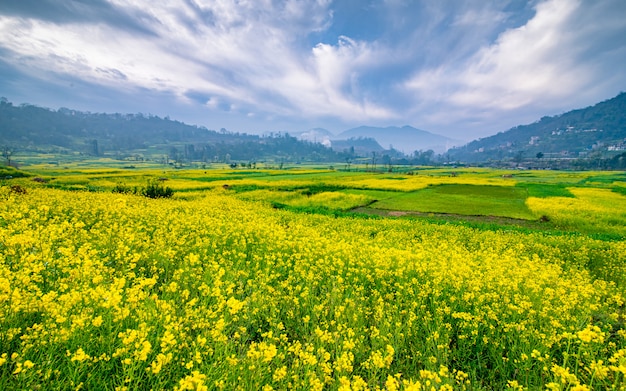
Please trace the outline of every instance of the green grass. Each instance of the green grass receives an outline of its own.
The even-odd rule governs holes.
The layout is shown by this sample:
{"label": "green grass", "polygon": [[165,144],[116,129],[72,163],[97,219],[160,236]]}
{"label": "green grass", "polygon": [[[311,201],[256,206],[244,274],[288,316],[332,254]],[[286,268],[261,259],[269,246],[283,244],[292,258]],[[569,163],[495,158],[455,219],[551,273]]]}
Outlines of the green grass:
{"label": "green grass", "polygon": [[615,186],[617,187],[613,187],[611,190],[616,193],[621,194],[626,196],[626,186]]}
{"label": "green grass", "polygon": [[9,179],[16,178],[27,177],[30,175],[27,173],[19,170],[12,167],[2,166],[0,166],[0,179]]}
{"label": "green grass", "polygon": [[372,208],[402,211],[415,211],[427,213],[444,213],[466,215],[497,216],[529,220],[536,219],[535,215],[526,207],[525,202],[528,193],[525,189],[517,187],[509,187],[453,184],[434,186],[414,192],[399,194],[395,197],[382,200],[373,204]]}
{"label": "green grass", "polygon": [[581,180],[581,184],[597,185],[598,184],[612,184],[615,182],[626,182],[626,173],[622,172],[618,172],[614,173],[613,172],[609,173],[604,173],[591,176]]}
{"label": "green grass", "polygon": [[533,183],[527,183],[521,182],[516,184],[517,187],[522,188],[527,190],[528,196],[533,197],[574,197],[574,195],[567,189],[565,185],[561,184]]}

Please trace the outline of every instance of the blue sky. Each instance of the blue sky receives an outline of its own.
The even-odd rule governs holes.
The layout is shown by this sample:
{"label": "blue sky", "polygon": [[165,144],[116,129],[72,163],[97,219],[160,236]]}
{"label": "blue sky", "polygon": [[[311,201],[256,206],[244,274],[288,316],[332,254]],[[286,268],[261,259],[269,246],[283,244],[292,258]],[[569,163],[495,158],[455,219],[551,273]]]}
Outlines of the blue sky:
{"label": "blue sky", "polygon": [[387,126],[409,125],[463,141],[488,136],[515,126],[608,99],[626,90],[626,0],[438,0],[334,0],[160,0],[1,0],[0,5],[0,94],[15,103],[30,103],[54,109],[65,107],[95,112],[148,113],[206,127],[252,133],[272,131],[301,131],[320,126],[336,133],[358,125]]}

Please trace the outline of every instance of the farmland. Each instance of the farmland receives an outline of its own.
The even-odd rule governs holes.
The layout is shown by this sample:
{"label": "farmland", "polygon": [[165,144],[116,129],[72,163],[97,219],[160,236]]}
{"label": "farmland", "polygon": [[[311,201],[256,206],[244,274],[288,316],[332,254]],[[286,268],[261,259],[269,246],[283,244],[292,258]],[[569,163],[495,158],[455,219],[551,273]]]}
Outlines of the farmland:
{"label": "farmland", "polygon": [[[418,169],[389,173],[298,167],[282,170],[209,168],[188,170],[113,167],[102,164],[58,166],[34,165],[25,168],[26,177],[5,169],[0,194],[0,389],[32,389],[325,390],[477,390],[523,389],[578,390],[626,388],[626,352],[624,308],[626,288],[626,174],[619,172],[502,171],[482,169]],[[151,183],[174,190],[171,198],[149,198],[141,190]]]}

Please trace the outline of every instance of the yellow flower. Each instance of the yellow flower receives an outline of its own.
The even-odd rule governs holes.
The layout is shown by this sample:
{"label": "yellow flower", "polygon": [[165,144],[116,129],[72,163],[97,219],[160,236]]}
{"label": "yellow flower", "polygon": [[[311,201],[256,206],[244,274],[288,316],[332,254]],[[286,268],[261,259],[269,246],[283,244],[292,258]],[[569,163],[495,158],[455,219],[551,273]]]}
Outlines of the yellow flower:
{"label": "yellow flower", "polygon": [[103,323],[103,321],[102,316],[98,316],[92,320],[92,325],[95,327],[100,327]]}
{"label": "yellow flower", "polygon": [[399,388],[399,383],[397,379],[390,375],[388,375],[386,380],[385,383],[386,389],[389,391],[397,391]]}
{"label": "yellow flower", "polygon": [[264,362],[269,363],[277,354],[277,347],[273,344],[269,344],[265,342],[258,343],[252,343],[248,352],[247,353],[247,357],[254,359],[259,359]]}
{"label": "yellow flower", "polygon": [[179,381],[179,387],[175,387],[175,390],[191,390],[204,391],[209,389],[204,383],[206,376],[198,371],[193,371],[192,374],[187,376]]}
{"label": "yellow flower", "polygon": [[588,343],[593,341],[594,342],[602,343],[604,340],[604,334],[598,326],[592,325],[588,325],[584,330],[577,332],[577,337],[582,341]]}
{"label": "yellow flower", "polygon": [[284,379],[287,374],[287,367],[285,366],[281,366],[281,367],[276,369],[273,374],[273,380],[275,381],[279,381],[283,379]]}
{"label": "yellow flower", "polygon": [[81,348],[78,348],[71,358],[71,361],[78,361],[80,362],[91,359],[90,358],[90,356],[84,352],[85,351]]}
{"label": "yellow flower", "polygon": [[229,311],[231,315],[233,315],[237,313],[243,308],[244,304],[244,302],[240,301],[233,297],[230,297],[226,303],[229,308]]}

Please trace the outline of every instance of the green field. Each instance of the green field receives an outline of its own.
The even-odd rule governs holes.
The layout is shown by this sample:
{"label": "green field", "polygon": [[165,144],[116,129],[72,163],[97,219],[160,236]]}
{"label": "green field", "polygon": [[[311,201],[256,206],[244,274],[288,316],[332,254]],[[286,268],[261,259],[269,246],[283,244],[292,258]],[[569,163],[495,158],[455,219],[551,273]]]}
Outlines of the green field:
{"label": "green field", "polygon": [[403,211],[413,211],[429,213],[439,213],[484,216],[496,216],[531,220],[538,218],[525,206],[525,201],[528,195],[528,191],[524,187],[465,185],[450,184],[446,185],[433,186],[423,190],[403,194],[376,202],[370,206],[373,208]]}

